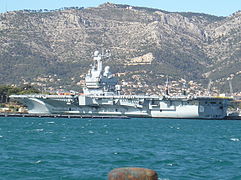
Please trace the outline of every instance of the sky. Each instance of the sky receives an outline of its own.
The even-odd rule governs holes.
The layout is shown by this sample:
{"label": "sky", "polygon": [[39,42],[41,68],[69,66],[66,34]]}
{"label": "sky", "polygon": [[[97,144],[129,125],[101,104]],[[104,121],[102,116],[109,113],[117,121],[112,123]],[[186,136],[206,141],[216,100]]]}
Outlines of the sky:
{"label": "sky", "polygon": [[0,0],[0,13],[8,11],[18,10],[29,9],[33,10],[46,9],[50,10],[57,9],[64,7],[95,7],[108,1],[109,2],[119,4],[129,4],[127,5],[146,7],[155,8],[167,11],[174,12],[193,12],[204,13],[219,16],[228,16],[237,11],[241,9],[241,0]]}

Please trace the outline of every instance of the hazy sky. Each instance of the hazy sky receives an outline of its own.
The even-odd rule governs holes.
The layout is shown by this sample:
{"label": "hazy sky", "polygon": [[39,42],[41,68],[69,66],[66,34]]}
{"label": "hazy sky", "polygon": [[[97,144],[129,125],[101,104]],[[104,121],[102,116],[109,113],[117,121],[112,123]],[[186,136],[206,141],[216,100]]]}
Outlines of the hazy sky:
{"label": "hazy sky", "polygon": [[[220,16],[227,16],[241,9],[241,0],[110,0],[109,2],[121,4],[127,4],[131,5],[147,7],[156,8],[168,11],[191,12],[197,12],[210,14]],[[13,11],[11,10],[32,9],[30,10],[38,9],[58,9],[62,7],[70,7],[74,6],[83,7],[94,7],[104,3],[109,0],[4,0],[0,0],[0,12]]]}

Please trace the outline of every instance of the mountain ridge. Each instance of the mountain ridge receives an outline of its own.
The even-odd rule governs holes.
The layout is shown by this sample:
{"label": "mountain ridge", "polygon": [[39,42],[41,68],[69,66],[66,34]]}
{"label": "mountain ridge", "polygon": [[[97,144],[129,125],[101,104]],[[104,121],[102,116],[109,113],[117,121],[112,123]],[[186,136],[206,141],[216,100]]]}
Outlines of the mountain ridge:
{"label": "mountain ridge", "polygon": [[[213,86],[221,91],[228,91],[228,80],[232,79],[234,91],[239,92],[241,86],[238,82],[241,78],[240,70],[241,58],[240,46],[241,38],[241,13],[237,12],[227,17],[220,17],[209,15],[189,12],[185,13],[170,12],[149,8],[106,3],[97,7],[91,8],[68,8],[60,10],[42,12],[26,10],[4,13],[0,14],[0,75],[0,83],[9,84],[34,83],[45,87],[64,88],[68,89],[74,86],[78,88],[83,77],[92,61],[91,55],[95,50],[110,49],[112,53],[112,60],[108,59],[103,63],[111,65],[114,73],[125,73],[119,80],[130,82],[136,74],[140,75],[140,81],[151,86],[162,84],[167,76],[173,79],[185,79],[189,81],[196,81],[205,87],[211,78],[213,82]],[[53,82],[40,82],[36,79],[47,77],[54,78]],[[144,57],[144,61],[139,60],[135,62],[137,57]],[[149,58],[145,64],[147,56]]]}

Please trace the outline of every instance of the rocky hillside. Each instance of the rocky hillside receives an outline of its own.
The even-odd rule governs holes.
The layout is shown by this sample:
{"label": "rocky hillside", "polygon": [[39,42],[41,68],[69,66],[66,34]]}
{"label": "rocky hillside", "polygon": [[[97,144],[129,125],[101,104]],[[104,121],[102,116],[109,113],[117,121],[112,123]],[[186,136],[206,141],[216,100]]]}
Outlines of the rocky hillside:
{"label": "rocky hillside", "polygon": [[164,85],[167,75],[170,79],[178,81],[182,79],[199,83],[205,88],[211,78],[213,86],[224,91],[228,89],[228,80],[232,80],[234,91],[240,92],[241,86],[241,19],[241,11],[227,17],[218,17],[205,14],[189,13],[173,13],[155,9],[128,6],[106,3],[95,8],[68,8],[52,11],[32,11],[28,10],[9,12],[0,14],[0,84],[19,84],[28,83],[45,88],[51,87],[55,88],[78,89],[92,61],[91,55],[96,50],[111,50],[112,57],[104,62],[112,67],[112,72],[116,73],[123,82],[132,82],[136,84],[146,84],[153,87]]}

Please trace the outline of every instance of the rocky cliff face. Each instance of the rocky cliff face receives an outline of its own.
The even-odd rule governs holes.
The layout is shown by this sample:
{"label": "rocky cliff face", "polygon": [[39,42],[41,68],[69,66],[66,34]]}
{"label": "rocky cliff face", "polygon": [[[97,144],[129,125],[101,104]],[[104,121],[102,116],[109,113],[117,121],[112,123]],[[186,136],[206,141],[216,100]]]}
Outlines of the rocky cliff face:
{"label": "rocky cliff face", "polygon": [[[241,80],[240,72],[241,54],[241,13],[238,12],[228,17],[218,17],[204,14],[190,13],[172,13],[160,10],[107,3],[95,8],[72,8],[48,12],[24,11],[7,12],[0,15],[0,83],[15,83],[34,82],[41,86],[62,86],[66,88],[76,86],[81,79],[80,75],[85,73],[92,62],[91,55],[95,50],[109,49],[113,57],[104,62],[115,68],[111,71],[122,73],[121,79],[127,81],[132,79],[138,73],[143,81],[150,85],[162,84],[166,76],[177,80],[181,79],[192,80],[200,82],[205,86],[209,79],[213,80],[215,86],[225,90],[227,80],[232,79],[235,91],[240,91],[240,83],[235,83]],[[54,80],[43,83],[36,80],[47,77]]]}

